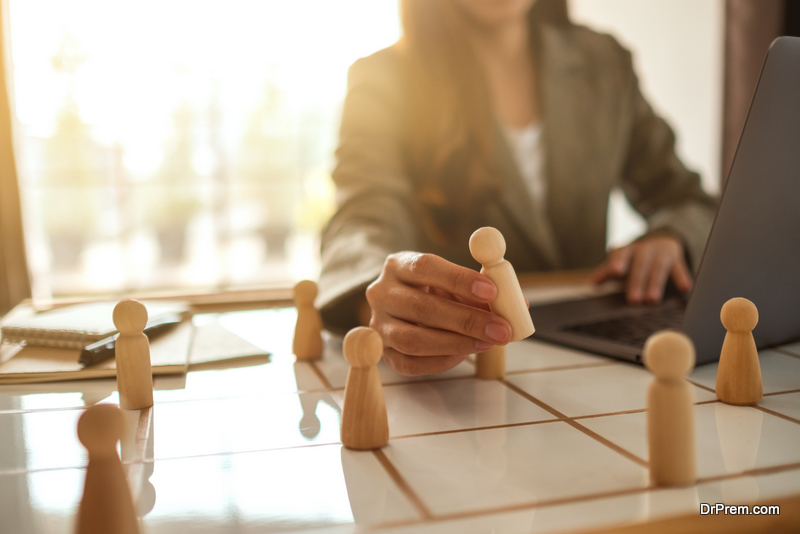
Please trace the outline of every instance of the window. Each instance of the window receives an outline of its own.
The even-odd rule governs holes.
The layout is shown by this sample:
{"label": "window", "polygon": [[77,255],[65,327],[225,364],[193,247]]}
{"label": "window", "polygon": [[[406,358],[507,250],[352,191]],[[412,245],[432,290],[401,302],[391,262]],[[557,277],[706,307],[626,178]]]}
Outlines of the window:
{"label": "window", "polygon": [[393,43],[400,35],[396,0],[127,0],[8,0],[13,108],[16,113],[16,145],[28,251],[36,297],[84,293],[287,284],[318,273],[318,232],[332,210],[333,187],[330,178],[348,66],[356,59]]}

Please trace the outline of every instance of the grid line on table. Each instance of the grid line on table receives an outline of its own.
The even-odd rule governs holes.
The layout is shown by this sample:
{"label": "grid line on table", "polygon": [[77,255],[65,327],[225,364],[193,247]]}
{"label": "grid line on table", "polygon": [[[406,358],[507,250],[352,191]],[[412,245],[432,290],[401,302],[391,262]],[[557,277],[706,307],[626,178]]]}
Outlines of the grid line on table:
{"label": "grid line on table", "polygon": [[755,468],[736,473],[728,473],[701,478],[698,478],[695,482],[695,484],[714,482],[733,479],[741,477],[747,477],[767,475],[796,470],[800,469],[800,462],[795,463]]}
{"label": "grid line on table", "polygon": [[648,468],[650,463],[640,458],[631,452],[603,437],[572,419],[566,419],[565,422],[577,430],[582,432],[591,438],[628,459],[629,460],[643,467]]}
{"label": "grid line on table", "polygon": [[[442,514],[435,514],[424,520],[419,520],[407,523],[412,525],[481,517],[511,512],[586,502],[598,499],[610,498],[644,493],[657,488],[647,486],[602,492],[598,492],[576,496],[557,498],[539,501],[532,501],[488,508],[479,508],[468,511],[453,512]],[[384,524],[369,525],[371,529],[386,528]]]}
{"label": "grid line on table", "polygon": [[[625,410],[621,411],[604,413],[581,415],[568,418],[575,421],[589,419],[599,418],[620,415],[626,415],[646,412],[647,408],[641,408],[639,409]],[[716,399],[712,400],[702,401],[694,403],[694,406],[697,406],[716,403],[721,401]]]}
{"label": "grid line on table", "polygon": [[712,393],[716,394],[716,393],[715,389],[705,386],[692,380],[688,378],[685,380],[691,384],[699,388]]}
{"label": "grid line on table", "polygon": [[789,356],[795,358],[800,359],[800,354],[795,353],[791,351],[789,351],[781,347],[776,347],[778,348],[771,348],[772,351],[777,352],[783,355]]}
{"label": "grid line on table", "polygon": [[[369,529],[378,529],[401,526],[411,526],[417,524],[424,524],[455,520],[481,517],[504,513],[572,504],[617,497],[640,494],[670,488],[657,486],[649,485],[648,486],[609,491],[533,502],[532,501],[510,505],[488,508],[482,508],[446,514],[432,514],[424,519],[407,521],[402,523],[380,523],[369,525]],[[800,469],[800,463],[752,469],[738,473],[719,475],[697,479],[694,484],[696,485],[748,477],[768,475],[796,470]]]}
{"label": "grid line on table", "polygon": [[503,379],[498,379],[498,381],[514,392],[543,409],[549,412],[560,420],[566,420],[567,416],[531,395],[515,385]]}
{"label": "grid line on table", "polygon": [[554,415],[561,421],[565,422],[575,429],[631,461],[643,467],[648,467],[648,463],[631,452],[599,435],[577,422],[572,418],[567,416],[512,384],[504,380],[499,380],[508,387],[543,409],[547,410]]}
{"label": "grid line on table", "polygon": [[561,366],[549,367],[538,369],[532,369],[528,370],[522,369],[507,372],[506,375],[512,375],[540,373],[545,372],[588,368],[609,366],[616,365],[616,362],[604,362],[581,363]]}
{"label": "grid line on table", "polygon": [[519,427],[524,426],[529,426],[562,421],[561,419],[545,419],[547,420],[535,421],[528,421],[516,423],[511,423],[487,426],[455,429],[440,431],[436,431],[424,433],[410,434],[396,436],[392,436],[390,440],[405,439],[452,434],[495,429]]}
{"label": "grid line on table", "polygon": [[752,407],[761,411],[788,421],[796,424],[800,424],[800,420],[791,417],[774,411],[757,404]]}
{"label": "grid line on table", "polygon": [[419,495],[412,489],[410,485],[388,458],[381,449],[371,451],[388,475],[395,483],[401,491],[409,500],[422,518],[426,520],[432,518],[433,514],[423,501]]}
{"label": "grid line on table", "polygon": [[800,389],[796,389],[794,390],[778,391],[776,392],[764,393],[763,396],[775,396],[779,395],[796,393],[800,393]]}
{"label": "grid line on table", "polygon": [[[631,495],[660,488],[650,485],[643,488],[636,488],[549,500],[531,503],[527,503],[448,514],[436,515],[431,518],[430,522],[461,519],[484,516],[535,508],[583,502],[618,496]],[[625,414],[645,412],[646,409],[628,411],[615,413],[595,414],[587,416],[569,417],[502,379],[497,380],[538,406],[558,417],[557,421],[562,421],[635,463],[646,468],[650,466],[648,462],[583,426],[576,420]],[[697,479],[693,485],[752,476],[767,475],[800,469],[800,463],[792,463],[747,470],[742,472],[719,475]],[[556,420],[550,420],[509,425],[499,425],[491,428],[498,428],[556,422]],[[757,405],[756,408],[799,424],[800,422]],[[430,433],[426,435],[446,434],[456,432],[482,430],[482,427],[452,431]],[[694,403],[700,405],[719,403],[718,399]]]}
{"label": "grid line on table", "polygon": [[332,385],[329,381],[327,377],[321,372],[317,365],[315,361],[309,361],[310,366],[312,370],[316,376],[327,390],[331,390],[334,389]]}
{"label": "grid line on table", "polygon": [[[370,525],[369,528],[384,528],[408,525],[432,523],[450,520],[485,516],[528,509],[584,502],[619,496],[638,494],[657,489],[651,486],[605,492],[497,507],[450,514],[435,515],[430,511],[422,500],[411,488],[397,469],[381,450],[372,452],[387,473],[422,516],[421,520]],[[499,381],[540,407],[601,443],[609,446],[609,442],[579,424],[574,420],[646,411],[642,410],[574,417],[568,417],[528,394],[501,379]],[[732,479],[748,476],[765,475],[800,469],[800,463],[794,463],[755,469],[733,474],[727,474],[698,479],[696,484]],[[153,409],[146,409],[141,412],[137,429],[137,442],[146,441]],[[628,456],[623,448],[612,445],[611,448],[631,460],[646,467],[647,463],[632,454]],[[557,421],[549,420],[526,423],[500,425],[485,428],[500,428]],[[276,450],[325,446],[331,444],[310,444],[301,446],[285,447],[269,450]],[[473,428],[463,430],[434,432],[426,435],[479,430],[484,428]],[[782,418],[771,410],[755,406],[765,412]],[[259,451],[253,450],[226,454],[245,454]],[[196,457],[218,456],[217,454],[191,456]],[[706,401],[698,404],[711,404],[719,401]],[[800,422],[786,417],[782,417],[796,423]],[[413,436],[401,436],[394,439]]]}

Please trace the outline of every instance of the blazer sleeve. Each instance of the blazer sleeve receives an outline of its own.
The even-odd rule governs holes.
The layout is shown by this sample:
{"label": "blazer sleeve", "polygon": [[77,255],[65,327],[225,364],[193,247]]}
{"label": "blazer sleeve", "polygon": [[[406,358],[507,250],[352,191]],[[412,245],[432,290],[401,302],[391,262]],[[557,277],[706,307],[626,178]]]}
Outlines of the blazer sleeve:
{"label": "blazer sleeve", "polygon": [[647,219],[648,233],[665,232],[677,237],[683,242],[691,268],[696,270],[703,253],[708,235],[715,216],[717,201],[702,189],[699,175],[687,169],[675,155],[675,135],[666,122],[656,114],[641,93],[638,82],[633,70],[630,53],[623,50],[628,81],[627,88],[632,109],[627,154],[622,175],[622,188],[631,205]]}
{"label": "blazer sleeve", "polygon": [[363,299],[365,287],[379,276],[386,258],[392,252],[415,248],[416,235],[412,204],[412,188],[404,169],[401,133],[401,92],[398,80],[397,59],[390,48],[353,63],[348,73],[348,89],[342,113],[339,144],[336,153],[337,162],[332,177],[337,187],[336,212],[323,231],[321,247],[321,271],[317,303],[327,328],[341,332],[357,325],[357,307]]}

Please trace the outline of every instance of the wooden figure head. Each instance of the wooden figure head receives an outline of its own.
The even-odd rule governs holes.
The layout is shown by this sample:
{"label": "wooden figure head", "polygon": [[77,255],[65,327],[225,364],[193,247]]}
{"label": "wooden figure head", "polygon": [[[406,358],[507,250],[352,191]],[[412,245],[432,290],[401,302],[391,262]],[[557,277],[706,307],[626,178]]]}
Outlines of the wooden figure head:
{"label": "wooden figure head", "polygon": [[674,331],[661,331],[650,336],[645,343],[643,351],[645,366],[659,379],[671,380],[683,378],[693,369],[695,362],[695,349],[690,339],[682,333]]}
{"label": "wooden figure head", "polygon": [[723,325],[727,331],[742,333],[750,332],[754,329],[758,322],[759,317],[757,309],[753,302],[745,298],[732,298],[725,303],[721,309],[720,318]]}
{"label": "wooden figure head", "polygon": [[318,293],[318,288],[316,283],[310,280],[304,280],[297,283],[294,287],[293,298],[296,305],[312,305]]}
{"label": "wooden figure head", "polygon": [[369,367],[377,364],[382,356],[383,345],[380,335],[375,331],[367,327],[358,327],[349,331],[345,337],[343,343],[343,352],[350,365],[357,368],[365,367]]}
{"label": "wooden figure head", "polygon": [[146,325],[148,318],[146,307],[137,300],[125,298],[121,300],[115,307],[113,313],[113,321],[120,334],[127,335],[134,335],[142,332]]}
{"label": "wooden figure head", "polygon": [[484,266],[493,265],[502,261],[506,251],[506,243],[504,238],[500,231],[492,227],[482,227],[475,231],[471,236],[469,242],[470,252],[474,259]]}

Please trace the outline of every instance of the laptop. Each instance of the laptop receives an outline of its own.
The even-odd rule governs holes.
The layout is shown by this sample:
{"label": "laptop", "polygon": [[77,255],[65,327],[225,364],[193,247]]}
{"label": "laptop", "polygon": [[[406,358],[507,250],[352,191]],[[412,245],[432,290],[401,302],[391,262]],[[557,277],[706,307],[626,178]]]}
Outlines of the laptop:
{"label": "laptop", "polygon": [[688,297],[669,290],[659,306],[629,306],[621,294],[534,306],[530,310],[536,329],[535,338],[639,363],[644,342],[651,333],[667,328],[682,330],[695,344],[698,365],[718,360],[726,331],[720,321],[721,306],[732,297],[745,297],[755,304],[759,312],[759,322],[753,332],[758,350],[800,339],[800,38],[780,37],[773,42],[767,54],[728,178],[696,277],[693,290]]}

